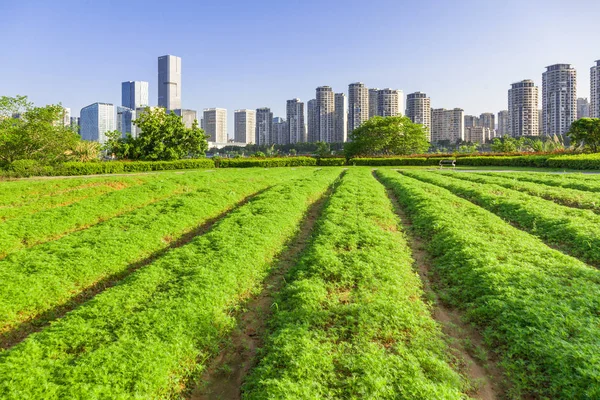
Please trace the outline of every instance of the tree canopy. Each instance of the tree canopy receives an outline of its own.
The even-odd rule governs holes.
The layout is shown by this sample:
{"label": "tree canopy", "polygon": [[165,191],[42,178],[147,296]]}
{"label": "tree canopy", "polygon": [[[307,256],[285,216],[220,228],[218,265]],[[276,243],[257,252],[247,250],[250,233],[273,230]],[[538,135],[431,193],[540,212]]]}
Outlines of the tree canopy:
{"label": "tree canopy", "polygon": [[203,156],[208,149],[207,137],[195,120],[191,128],[186,127],[181,117],[173,113],[168,113],[162,108],[147,108],[133,123],[142,131],[136,138],[130,135],[124,138],[120,137],[120,133],[116,131],[107,133],[108,140],[103,148],[110,154],[114,154],[117,158],[148,160],[152,161],[159,160],[177,160],[182,158]]}
{"label": "tree canopy", "polygon": [[430,145],[427,139],[427,131],[425,127],[420,124],[413,123],[408,117],[404,116],[382,117],[376,116],[367,121],[349,135],[349,141],[345,146],[345,154],[347,158],[358,156],[387,155],[401,155],[420,154],[426,152]]}
{"label": "tree canopy", "polygon": [[572,123],[569,131],[567,134],[575,144],[577,143],[583,146],[593,152],[597,152],[600,151],[600,118],[582,118]]}
{"label": "tree canopy", "polygon": [[26,96],[9,97],[3,96],[0,100],[0,164],[9,164],[17,160],[35,160],[43,164],[51,164],[68,160],[73,150],[81,140],[79,135],[61,123],[64,111],[63,107],[59,105],[49,105],[42,107],[34,107],[27,100]]}

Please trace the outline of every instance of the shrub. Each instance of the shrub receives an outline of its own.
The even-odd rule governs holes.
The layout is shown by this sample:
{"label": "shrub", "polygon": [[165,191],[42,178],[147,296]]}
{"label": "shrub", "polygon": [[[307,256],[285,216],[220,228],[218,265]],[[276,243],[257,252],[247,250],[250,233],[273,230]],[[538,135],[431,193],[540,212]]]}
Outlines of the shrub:
{"label": "shrub", "polygon": [[218,166],[220,168],[238,168],[261,167],[265,168],[272,167],[284,167],[307,166],[317,166],[317,159],[310,157],[282,157],[280,158],[259,158],[229,159],[220,159]]}
{"label": "shrub", "polygon": [[317,161],[317,165],[322,166],[342,166],[346,165],[346,159],[344,158],[336,158],[331,157],[327,158],[318,158]]}
{"label": "shrub", "polygon": [[587,154],[569,155],[549,158],[547,163],[549,167],[556,168],[565,168],[582,170],[591,169],[600,169],[600,153],[595,153],[591,154]]}

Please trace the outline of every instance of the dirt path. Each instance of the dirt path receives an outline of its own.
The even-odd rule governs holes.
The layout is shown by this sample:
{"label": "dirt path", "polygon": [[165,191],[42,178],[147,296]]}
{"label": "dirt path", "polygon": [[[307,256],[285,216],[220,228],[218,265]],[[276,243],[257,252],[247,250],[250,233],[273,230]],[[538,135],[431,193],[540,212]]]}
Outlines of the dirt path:
{"label": "dirt path", "polygon": [[13,329],[5,332],[0,332],[0,351],[8,349],[23,341],[29,335],[42,329],[52,321],[62,318],[65,314],[104,291],[117,284],[122,280],[139,269],[145,267],[171,250],[185,245],[192,241],[195,237],[206,233],[218,222],[231,212],[247,203],[257,196],[270,188],[268,187],[246,197],[222,212],[220,214],[189,230],[170,242],[168,246],[151,254],[145,258],[131,264],[122,272],[112,275],[95,283],[64,303],[57,306],[29,320],[23,322]]}
{"label": "dirt path", "polygon": [[268,320],[275,297],[285,283],[284,275],[297,261],[303,251],[309,243],[314,226],[329,196],[334,189],[333,186],[316,202],[312,205],[302,223],[299,232],[276,261],[273,271],[263,284],[263,288],[260,295],[251,299],[245,306],[245,311],[238,317],[238,325],[218,356],[214,358],[203,375],[198,386],[192,388],[191,395],[187,397],[192,400],[233,400],[241,398],[241,388],[248,373],[255,364],[257,351],[262,345],[267,328],[266,324]]}
{"label": "dirt path", "polygon": [[435,278],[431,272],[431,260],[425,249],[425,242],[412,232],[412,223],[402,209],[391,190],[386,189],[395,210],[401,221],[408,243],[411,248],[415,269],[420,275],[427,298],[433,299],[433,318],[441,324],[443,332],[447,337],[449,346],[453,354],[465,364],[460,366],[461,371],[466,375],[474,386],[473,390],[468,394],[474,398],[484,400],[502,399],[506,390],[503,383],[504,379],[502,371],[496,364],[495,358],[486,351],[483,339],[480,333],[462,320],[462,313],[443,304],[433,289]]}

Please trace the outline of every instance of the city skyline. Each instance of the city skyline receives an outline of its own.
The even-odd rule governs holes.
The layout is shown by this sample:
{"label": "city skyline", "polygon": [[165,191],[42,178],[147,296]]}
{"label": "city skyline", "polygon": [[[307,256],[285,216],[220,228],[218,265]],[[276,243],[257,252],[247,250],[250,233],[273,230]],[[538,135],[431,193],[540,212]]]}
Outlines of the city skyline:
{"label": "city skyline", "polygon": [[[218,107],[228,109],[229,138],[233,137],[233,110],[269,107],[275,116],[286,117],[286,100],[297,98],[306,103],[313,98],[316,86],[331,86],[335,93],[346,92],[349,83],[361,81],[369,88],[395,88],[407,93],[426,92],[433,108],[463,108],[468,116],[507,109],[506,92],[514,82],[531,79],[541,91],[543,73],[547,65],[569,63],[578,70],[577,97],[591,98],[589,69],[600,56],[593,44],[593,17],[600,8],[595,2],[577,2],[581,7],[569,7],[570,19],[579,21],[567,30],[555,29],[567,7],[555,1],[520,3],[512,0],[497,10],[494,20],[476,18],[484,15],[477,2],[467,1],[449,4],[431,3],[379,2],[377,7],[355,11],[352,2],[334,2],[323,8],[323,15],[313,15],[310,4],[295,7],[295,14],[283,21],[272,18],[287,10],[289,5],[266,1],[251,12],[255,19],[233,12],[235,5],[204,8],[191,2],[185,4],[186,14],[173,10],[150,11],[139,3],[123,4],[123,15],[137,15],[132,22],[145,36],[138,46],[118,46],[120,34],[107,28],[120,21],[109,4],[82,4],[66,2],[59,12],[45,3],[25,5],[14,3],[3,6],[14,19],[0,28],[5,37],[18,36],[21,40],[8,44],[12,58],[19,62],[0,65],[0,73],[13,79],[2,83],[3,95],[25,94],[36,104],[62,103],[76,117],[83,107],[98,102],[120,104],[120,83],[127,81],[148,81],[150,106],[157,104],[158,88],[156,65],[157,56],[173,53],[183,59],[182,108],[198,110]],[[51,45],[67,37],[76,37],[77,52],[57,55]],[[339,44],[336,35],[342,28],[353,29],[360,40],[353,42],[351,49]],[[489,56],[478,59],[467,56],[470,50],[492,39],[496,40]],[[272,34],[279,28],[294,28],[304,32],[289,45],[290,37]],[[249,49],[237,39],[242,32],[249,41],[264,41],[270,45]],[[347,27],[347,17],[358,13],[366,23],[358,27]],[[412,14],[396,26],[385,18],[392,13]],[[405,37],[411,29],[418,28],[422,35],[416,41]],[[455,23],[457,17],[470,18],[469,30]],[[193,17],[194,12],[201,13],[207,22],[198,27]],[[521,39],[530,35],[537,45]],[[503,20],[510,20],[512,28],[507,30]],[[239,63],[240,52],[246,56],[244,63]],[[471,35],[477,27],[482,28],[479,35]],[[201,52],[192,43],[204,46]],[[303,58],[294,57],[299,51],[303,53]]]}

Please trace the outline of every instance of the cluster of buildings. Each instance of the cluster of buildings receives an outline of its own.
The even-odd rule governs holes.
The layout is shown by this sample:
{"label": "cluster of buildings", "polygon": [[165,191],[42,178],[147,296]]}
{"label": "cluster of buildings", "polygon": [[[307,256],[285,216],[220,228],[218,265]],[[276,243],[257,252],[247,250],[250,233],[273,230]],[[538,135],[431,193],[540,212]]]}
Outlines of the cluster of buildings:
{"label": "cluster of buildings", "polygon": [[[462,141],[484,143],[501,136],[551,136],[566,134],[574,120],[585,117],[600,118],[600,59],[591,69],[591,99],[577,98],[576,86],[577,82],[576,70],[569,64],[556,64],[548,67],[542,75],[541,110],[538,87],[529,79],[514,83],[508,91],[508,109],[495,114],[488,112],[477,116],[464,114],[464,109],[431,108],[431,99],[423,92],[409,93],[405,99],[402,90],[370,88],[359,82],[349,84],[347,93],[337,93],[329,86],[316,87],[315,98],[305,103],[296,98],[287,101],[285,118],[275,116],[269,107],[234,110],[234,139],[228,139],[227,110],[222,108],[204,109],[200,121],[212,145],[245,144],[267,145],[306,142],[345,142],[352,131],[374,116],[395,116],[403,114],[426,128],[431,142],[458,143]],[[148,82],[140,81],[122,82],[122,106],[105,103],[95,103],[82,109],[79,118],[70,118],[70,109],[65,109],[65,124],[78,125],[82,139],[105,142],[105,132],[117,129],[124,134],[139,135],[139,130],[132,122],[149,107]],[[190,127],[198,117],[196,110],[182,109],[181,94],[181,58],[170,55],[158,57],[158,106],[182,117],[186,126]]]}

